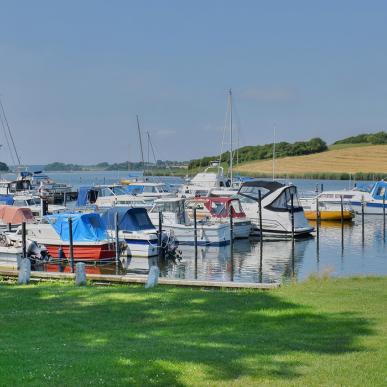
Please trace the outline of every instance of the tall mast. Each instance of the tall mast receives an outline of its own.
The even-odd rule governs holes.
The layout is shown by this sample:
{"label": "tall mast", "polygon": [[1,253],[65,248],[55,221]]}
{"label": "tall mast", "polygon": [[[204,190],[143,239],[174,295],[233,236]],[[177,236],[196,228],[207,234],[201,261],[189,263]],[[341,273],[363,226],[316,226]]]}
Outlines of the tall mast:
{"label": "tall mast", "polygon": [[139,122],[139,118],[138,115],[136,115],[137,123],[138,132],[140,148],[141,152],[141,157],[143,169],[143,173],[145,174],[145,170],[144,158],[142,142],[141,131]]}
{"label": "tall mast", "polygon": [[273,147],[272,164],[272,179],[274,182],[275,178],[275,156],[276,138],[276,128],[274,125],[273,142]]}
{"label": "tall mast", "polygon": [[231,183],[232,185],[233,177],[233,125],[233,120],[232,113],[233,115],[232,108],[232,91],[230,88],[229,92],[229,96],[230,112],[230,177]]}
{"label": "tall mast", "polygon": [[150,165],[150,135],[148,130],[147,133],[147,165],[148,171],[149,173]]}
{"label": "tall mast", "polygon": [[[21,165],[20,159],[16,148],[15,144],[10,128],[5,112],[1,99],[0,97],[0,105],[2,113],[8,132],[10,138],[12,143],[14,152],[18,163],[19,168]],[[8,143],[8,140],[7,141]]]}

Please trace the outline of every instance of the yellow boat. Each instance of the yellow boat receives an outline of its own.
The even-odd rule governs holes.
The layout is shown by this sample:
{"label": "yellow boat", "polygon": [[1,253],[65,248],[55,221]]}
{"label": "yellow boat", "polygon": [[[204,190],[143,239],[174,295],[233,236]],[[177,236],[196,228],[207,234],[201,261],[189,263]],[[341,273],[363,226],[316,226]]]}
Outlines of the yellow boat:
{"label": "yellow boat", "polygon": [[[341,221],[341,211],[325,210],[320,210],[320,220],[323,221]],[[344,210],[343,213],[343,220],[348,221],[348,220],[352,220],[355,216],[355,212],[352,210]],[[316,220],[317,216],[316,211],[314,211],[304,210],[305,217],[309,220]]]}

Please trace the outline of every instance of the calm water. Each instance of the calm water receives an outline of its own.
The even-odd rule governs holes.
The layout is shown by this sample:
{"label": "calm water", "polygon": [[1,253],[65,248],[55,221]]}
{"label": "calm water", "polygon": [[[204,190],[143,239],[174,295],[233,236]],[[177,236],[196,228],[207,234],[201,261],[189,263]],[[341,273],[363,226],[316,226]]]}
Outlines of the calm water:
{"label": "calm water", "polygon": [[[181,248],[181,256],[173,260],[158,263],[163,277],[178,278],[248,282],[271,282],[286,281],[293,278],[304,280],[312,274],[328,272],[335,276],[387,274],[387,249],[383,232],[383,221],[382,216],[365,216],[364,239],[362,235],[361,217],[357,217],[354,223],[345,224],[342,234],[340,223],[326,223],[321,225],[319,241],[315,236],[304,240],[297,240],[293,246],[292,241],[264,241],[262,249],[259,240],[241,240],[235,241],[232,255],[229,246],[221,247],[198,247],[198,255],[196,261],[194,255],[194,246],[185,246]],[[127,176],[127,172],[67,173],[53,173],[49,175],[59,182],[71,183],[75,186],[93,184],[114,183]],[[350,184],[344,181],[323,181],[292,179],[292,183],[298,186],[299,191],[304,193],[314,191],[316,186],[323,183],[325,190],[347,188]],[[151,262],[143,258],[132,258],[119,270],[134,273],[146,273]],[[101,267],[90,267],[90,271],[105,273],[114,273],[117,268],[108,265]],[[171,183],[177,183],[182,180],[178,178],[163,178]]]}

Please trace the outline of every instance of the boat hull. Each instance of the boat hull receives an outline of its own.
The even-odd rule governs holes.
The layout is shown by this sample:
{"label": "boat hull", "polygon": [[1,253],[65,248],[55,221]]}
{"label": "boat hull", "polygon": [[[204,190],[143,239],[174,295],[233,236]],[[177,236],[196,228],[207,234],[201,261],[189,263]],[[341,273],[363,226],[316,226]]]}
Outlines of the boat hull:
{"label": "boat hull", "polygon": [[[320,220],[325,221],[341,221],[341,211],[327,211],[321,210],[320,213]],[[353,219],[355,215],[354,211],[347,210],[343,210],[343,220],[351,220]],[[305,217],[309,220],[316,220],[317,216],[316,211],[304,211]]]}
{"label": "boat hull", "polygon": [[[197,224],[197,245],[204,246],[219,246],[226,245],[230,243],[230,229],[228,225],[224,224],[220,224],[212,226]],[[163,229],[169,231],[174,237],[176,241],[180,245],[195,245],[195,231],[193,226],[189,226],[177,224],[163,224]]]}
{"label": "boat hull", "polygon": [[[115,245],[112,243],[106,243],[102,244],[93,244],[89,245],[85,244],[81,245],[74,244],[73,248],[73,252],[74,260],[84,261],[111,260],[115,260]],[[50,256],[54,258],[59,258],[59,248],[61,247],[63,252],[61,258],[70,259],[70,246],[66,245],[50,244],[44,243],[44,245],[47,249]]]}

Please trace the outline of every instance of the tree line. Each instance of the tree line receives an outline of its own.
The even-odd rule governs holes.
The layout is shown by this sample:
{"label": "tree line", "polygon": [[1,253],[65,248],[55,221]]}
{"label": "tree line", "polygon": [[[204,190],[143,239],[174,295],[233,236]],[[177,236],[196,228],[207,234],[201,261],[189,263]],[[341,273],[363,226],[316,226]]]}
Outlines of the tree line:
{"label": "tree line", "polygon": [[383,131],[380,131],[380,132],[368,134],[367,133],[354,136],[348,137],[344,139],[336,141],[334,144],[357,144],[361,143],[380,144],[387,144],[387,133]]}
{"label": "tree line", "polygon": [[[275,143],[275,151],[276,157],[296,156],[322,152],[328,149],[327,144],[320,138],[313,138],[308,141],[300,141],[292,143],[284,142]],[[234,151],[234,164],[237,160],[240,163],[249,161],[269,159],[273,157],[273,143],[268,144],[253,146],[245,146]],[[229,163],[229,152],[225,152],[218,156],[212,156],[191,160],[188,167],[190,169],[208,166],[211,162],[219,160],[223,162]]]}

